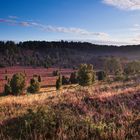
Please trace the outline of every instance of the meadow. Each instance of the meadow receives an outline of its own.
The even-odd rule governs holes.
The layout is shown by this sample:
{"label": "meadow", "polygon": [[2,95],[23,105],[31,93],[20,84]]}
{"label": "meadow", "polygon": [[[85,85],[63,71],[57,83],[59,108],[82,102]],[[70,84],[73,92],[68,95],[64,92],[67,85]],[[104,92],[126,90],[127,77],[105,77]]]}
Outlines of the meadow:
{"label": "meadow", "polygon": [[123,82],[95,82],[92,86],[86,87],[82,87],[76,84],[72,85],[63,86],[62,90],[56,91],[54,87],[45,88],[41,88],[40,93],[42,94],[38,94],[19,96],[8,96],[0,98],[0,139],[5,140],[14,140],[18,139],[35,140],[46,140],[50,139],[57,140],[109,140],[125,140],[129,139],[136,140],[140,139],[140,88],[139,81],[136,79]]}
{"label": "meadow", "polygon": [[46,87],[55,86],[57,76],[53,76],[53,71],[59,70],[63,75],[68,77],[71,75],[69,74],[73,72],[73,69],[66,69],[62,68],[64,69],[54,68],[48,68],[38,67],[34,68],[32,67],[16,66],[12,66],[14,67],[10,67],[0,68],[0,94],[1,92],[1,95],[4,90],[4,86],[7,82],[8,81],[4,78],[7,76],[9,78],[11,78],[14,74],[19,73],[25,73],[26,75],[26,86],[28,86],[30,81],[30,80],[33,76],[40,75],[42,79],[41,86],[42,87]]}

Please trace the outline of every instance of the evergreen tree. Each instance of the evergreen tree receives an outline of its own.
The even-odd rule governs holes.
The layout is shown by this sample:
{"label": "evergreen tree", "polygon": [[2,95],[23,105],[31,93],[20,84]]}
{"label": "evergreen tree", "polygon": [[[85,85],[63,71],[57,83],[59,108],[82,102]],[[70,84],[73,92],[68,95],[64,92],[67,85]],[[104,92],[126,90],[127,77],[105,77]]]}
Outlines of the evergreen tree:
{"label": "evergreen tree", "polygon": [[14,74],[10,82],[11,89],[13,94],[15,95],[19,95],[22,94],[23,91],[25,87],[25,75],[21,73],[16,73],[18,74]]}
{"label": "evergreen tree", "polygon": [[60,74],[56,82],[56,88],[58,91],[61,87],[62,85],[62,76]]}
{"label": "evergreen tree", "polygon": [[30,80],[30,85],[27,90],[29,93],[35,93],[39,92],[40,88],[40,86],[39,81],[33,78]]}
{"label": "evergreen tree", "polygon": [[93,69],[93,65],[89,64],[88,65],[86,64],[81,64],[78,71],[78,79],[79,85],[84,86],[88,86],[93,84],[95,80],[96,75],[95,77],[95,71]]}

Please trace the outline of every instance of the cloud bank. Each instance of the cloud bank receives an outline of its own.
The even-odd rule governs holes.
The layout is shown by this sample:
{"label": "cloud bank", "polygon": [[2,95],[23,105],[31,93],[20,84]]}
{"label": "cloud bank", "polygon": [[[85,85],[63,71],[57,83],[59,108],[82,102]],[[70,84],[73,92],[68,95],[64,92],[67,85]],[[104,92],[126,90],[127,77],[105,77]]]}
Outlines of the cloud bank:
{"label": "cloud bank", "polygon": [[19,26],[28,27],[32,27],[38,29],[42,30],[40,31],[49,32],[63,33],[72,34],[83,36],[94,37],[98,37],[104,39],[110,38],[108,37],[110,36],[106,33],[102,32],[91,32],[87,30],[79,28],[69,27],[71,28],[65,27],[60,27],[49,25],[44,25],[36,22],[26,21],[20,21],[12,17],[11,19],[11,17],[8,19],[0,19],[0,23],[5,23],[9,25]]}
{"label": "cloud bank", "polygon": [[130,35],[132,36],[121,38],[115,38],[106,33],[102,32],[92,32],[84,29],[71,27],[70,28],[66,27],[61,27],[49,25],[42,24],[38,22],[28,21],[23,21],[18,18],[14,17],[10,17],[6,19],[2,18],[0,18],[0,23],[6,24],[12,26],[20,26],[26,28],[31,28],[39,30],[43,32],[47,32],[62,33],[68,34],[77,35],[76,37],[74,36],[75,40],[78,36],[79,40],[87,41],[93,43],[101,44],[114,45],[125,45],[136,44],[140,44],[140,35],[138,34],[140,30],[140,24],[134,24],[131,28],[127,29],[127,30],[132,32],[132,30],[134,34]]}
{"label": "cloud bank", "polygon": [[103,4],[104,3],[108,5],[110,5],[116,7],[120,9],[127,10],[140,10],[140,0],[103,0]]}

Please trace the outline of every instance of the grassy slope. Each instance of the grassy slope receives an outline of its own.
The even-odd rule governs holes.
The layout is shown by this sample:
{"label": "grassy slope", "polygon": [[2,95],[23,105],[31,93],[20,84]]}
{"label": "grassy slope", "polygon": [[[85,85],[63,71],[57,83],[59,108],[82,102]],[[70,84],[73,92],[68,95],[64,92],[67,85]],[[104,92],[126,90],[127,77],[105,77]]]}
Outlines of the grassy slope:
{"label": "grassy slope", "polygon": [[[62,91],[56,92],[54,88],[44,89],[41,90],[42,94],[30,95],[18,97],[12,97],[12,96],[0,98],[0,120],[1,124],[0,131],[0,138],[7,139],[5,138],[13,139],[13,137],[18,138],[15,134],[11,134],[13,131],[8,132],[9,129],[2,129],[5,127],[10,127],[9,122],[13,122],[18,124],[18,121],[14,120],[15,118],[19,118],[27,114],[30,116],[27,110],[31,109],[37,114],[36,111],[40,107],[46,108],[43,110],[51,110],[52,113],[46,114],[48,120],[56,123],[60,119],[59,127],[55,128],[54,132],[54,127],[48,130],[50,132],[45,135],[44,131],[39,132],[36,130],[37,133],[30,132],[30,136],[26,131],[26,138],[37,139],[74,139],[114,139],[123,140],[127,137],[133,139],[139,139],[140,137],[140,88],[139,84],[133,81],[130,81],[125,83],[119,82],[109,83],[96,83],[93,87],[84,88],[74,85],[66,87]],[[60,115],[58,119],[52,121],[52,114]],[[41,117],[37,115],[37,119],[34,120],[35,116],[33,118],[33,125],[39,121]],[[41,128],[47,130],[49,125],[47,121],[45,128],[42,125]],[[16,127],[11,126],[16,132]],[[70,125],[73,124],[73,126]]]}

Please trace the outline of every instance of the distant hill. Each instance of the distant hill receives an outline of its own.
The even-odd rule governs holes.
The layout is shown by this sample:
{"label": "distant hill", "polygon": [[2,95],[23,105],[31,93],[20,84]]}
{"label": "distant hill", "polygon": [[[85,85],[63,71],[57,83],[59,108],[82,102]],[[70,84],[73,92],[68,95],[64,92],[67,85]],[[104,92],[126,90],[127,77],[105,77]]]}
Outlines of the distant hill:
{"label": "distant hill", "polygon": [[96,67],[100,67],[105,58],[113,56],[118,57],[125,60],[129,60],[140,59],[140,45],[134,45],[124,46],[116,47],[118,46],[97,45],[85,42],[84,43],[80,42],[70,42],[64,41],[56,42],[36,41],[30,41],[15,43],[12,41],[8,41],[6,42],[0,41],[0,67],[13,66],[17,65],[26,66],[36,66],[51,67],[55,66],[64,67],[74,67],[80,64],[81,63],[91,63],[95,65]]}

